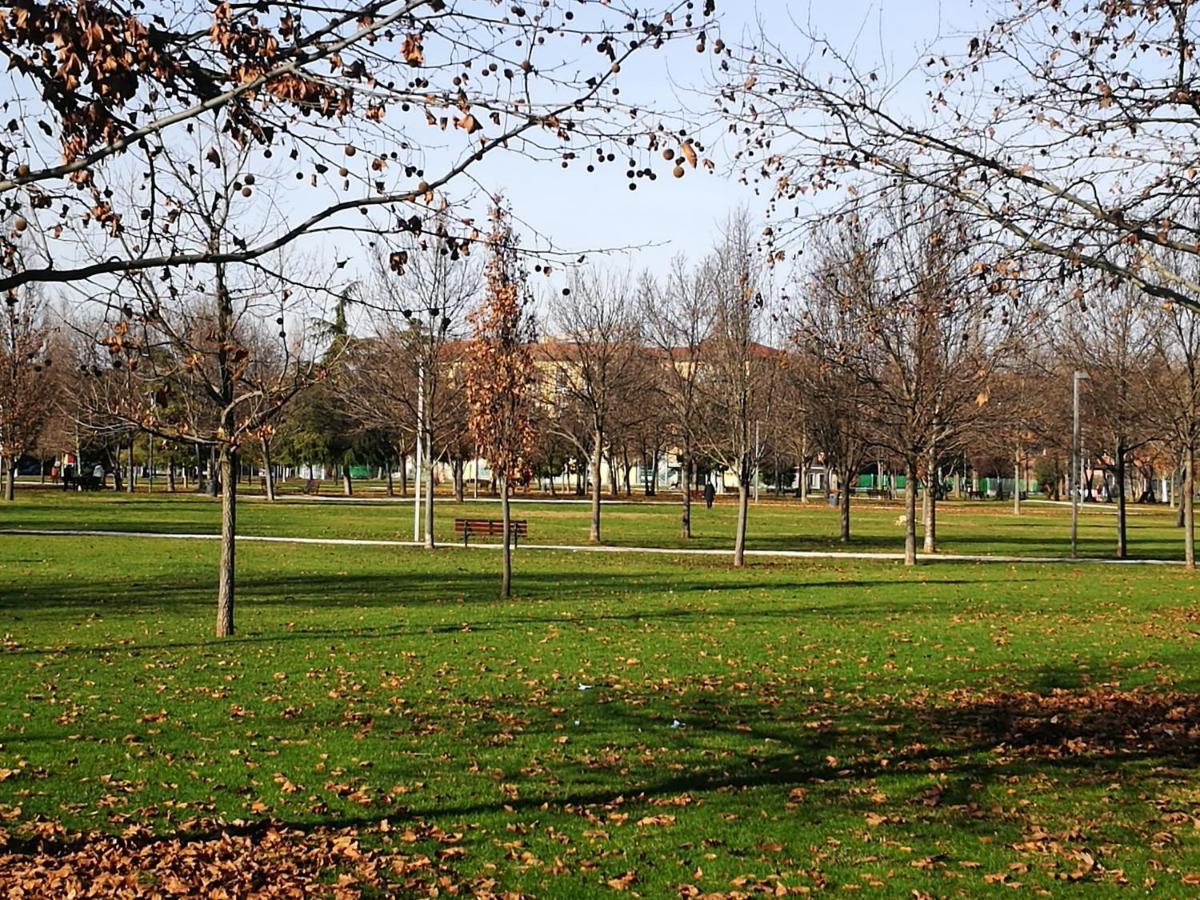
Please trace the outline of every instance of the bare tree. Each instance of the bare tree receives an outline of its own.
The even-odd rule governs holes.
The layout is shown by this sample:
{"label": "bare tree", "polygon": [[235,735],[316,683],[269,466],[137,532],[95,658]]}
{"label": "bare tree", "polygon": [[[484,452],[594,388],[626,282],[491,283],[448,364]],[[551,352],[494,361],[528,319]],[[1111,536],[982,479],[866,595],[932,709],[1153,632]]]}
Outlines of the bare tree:
{"label": "bare tree", "polygon": [[[793,387],[798,409],[796,419],[803,422],[804,436],[820,454],[827,470],[836,476],[840,511],[839,534],[841,542],[851,541],[851,511],[852,487],[867,461],[873,445],[871,437],[870,380],[857,377],[854,372],[831,361],[827,354],[856,342],[860,327],[850,313],[853,307],[843,304],[839,294],[825,290],[819,278],[811,287],[795,337],[798,347],[790,356],[785,381]],[[806,477],[802,460],[801,481]]]}
{"label": "bare tree", "polygon": [[768,417],[778,365],[778,353],[764,343],[769,312],[763,258],[753,236],[748,214],[743,210],[727,219],[722,240],[706,267],[714,306],[712,334],[702,351],[706,357],[703,386],[706,412],[705,451],[734,474],[738,482],[738,513],[735,537],[734,566],[744,566],[750,488],[759,463],[756,423]]}
{"label": "bare tree", "polygon": [[[641,327],[628,276],[590,270],[578,273],[569,289],[554,303],[553,324],[560,337],[537,348],[550,370],[560,401],[576,407],[587,426],[586,443],[578,447],[589,459],[591,483],[590,541],[601,542],[602,465],[606,451],[612,453],[610,429],[614,428],[619,414],[637,394],[639,357],[643,354]],[[579,433],[570,427],[558,431],[566,439],[578,439]],[[610,474],[615,488],[617,479],[610,465]]]}
{"label": "bare tree", "polygon": [[929,489],[936,479],[939,459],[968,430],[987,404],[989,378],[1004,356],[1003,319],[994,312],[991,287],[976,278],[981,245],[966,222],[942,203],[900,193],[881,212],[863,209],[841,221],[814,273],[818,296],[828,293],[852,327],[824,330],[832,342],[821,341],[822,330],[813,331],[811,347],[829,364],[844,369],[873,394],[868,406],[874,442],[903,460],[906,474],[905,563],[916,564],[917,480],[926,479],[925,550],[932,553],[936,546],[936,488]]}
{"label": "bare tree", "polygon": [[[216,452],[221,492],[221,558],[217,602],[216,635],[227,636],[234,632],[236,502],[242,444],[262,429],[302,388],[322,375],[317,366],[305,356],[300,339],[288,337],[287,320],[296,321],[312,298],[292,285],[303,284],[304,269],[277,259],[273,271],[261,260],[253,266],[216,262],[201,273],[166,269],[159,278],[140,270],[131,271],[108,299],[108,332],[102,339],[113,368],[124,373],[130,387],[123,403],[108,410],[117,422]],[[199,139],[194,161],[169,161],[170,184],[161,187],[177,200],[178,221],[171,245],[201,244],[220,257],[220,247],[237,231],[247,153],[228,146],[213,164]],[[133,232],[124,233],[128,251],[136,250]],[[273,336],[269,353],[265,349],[267,328]]]}
{"label": "bare tree", "polygon": [[[1197,309],[1200,290],[1193,271],[1169,264],[1151,250],[1165,248],[1193,259],[1200,251],[1200,225],[1191,213],[1200,190],[1200,171],[1180,146],[1194,139],[1200,119],[1194,99],[1200,87],[1200,69],[1194,49],[1200,36],[1195,0],[1150,0],[1134,3],[1064,3],[1059,0],[1006,0],[984,9],[989,20],[973,35],[950,44],[931,35],[928,46],[916,49],[910,65],[862,67],[851,50],[803,29],[791,46],[766,33],[742,49],[727,48],[719,99],[732,129],[744,137],[742,155],[748,171],[771,193],[780,214],[774,236],[783,242],[802,231],[792,209],[802,195],[839,185],[856,202],[894,178],[935,191],[1010,240],[1015,251],[1036,251],[1021,264],[1040,267],[1043,275],[1072,282],[1074,299],[1113,279],[1134,285],[1147,295]],[[927,108],[904,107],[918,91],[930,97]],[[989,267],[1006,267],[1010,261],[1002,256],[985,261]]]}
{"label": "bare tree", "polygon": [[1195,542],[1195,479],[1197,443],[1200,439],[1200,318],[1192,310],[1171,303],[1160,309],[1150,324],[1154,357],[1146,389],[1153,400],[1148,406],[1148,412],[1157,420],[1155,430],[1167,439],[1181,459],[1180,510],[1183,518],[1185,563],[1190,570],[1196,567]]}
{"label": "bare tree", "polygon": [[437,239],[400,236],[396,241],[386,241],[375,257],[375,275],[368,305],[376,327],[372,362],[346,381],[347,392],[355,394],[364,420],[395,429],[395,421],[413,422],[416,439],[421,442],[422,469],[416,476],[425,482],[424,543],[427,548],[434,548],[435,447],[442,449],[436,438],[449,430],[463,400],[450,378],[457,361],[448,351],[479,291],[480,266],[458,250],[442,222]]}
{"label": "bare tree", "polygon": [[1127,557],[1127,467],[1133,454],[1157,436],[1145,391],[1146,373],[1153,363],[1155,344],[1153,326],[1159,324],[1154,314],[1141,303],[1138,288],[1121,287],[1114,291],[1093,293],[1085,304],[1068,311],[1064,323],[1064,341],[1066,354],[1076,367],[1089,373],[1084,389],[1086,435],[1091,449],[1107,455],[1107,464],[1115,481],[1117,508],[1117,558]]}
{"label": "bare tree", "polygon": [[[300,2],[274,8],[257,4],[150,3],[133,10],[107,0],[90,0],[72,7],[59,3],[23,5],[0,20],[0,44],[12,75],[11,95],[20,112],[0,142],[0,198],[8,228],[0,242],[0,292],[33,283],[82,283],[132,273],[221,264],[256,264],[297,240],[315,247],[332,233],[389,231],[399,222],[413,233],[435,231],[437,196],[467,180],[489,154],[505,151],[569,166],[611,161],[623,170],[631,150],[649,161],[678,140],[681,122],[647,114],[644,104],[625,103],[615,83],[624,63],[675,40],[696,38],[714,4],[677,0],[655,10],[598,0],[512,5],[483,0],[373,0],[340,4]],[[256,227],[236,228],[219,243],[167,241],[181,209],[162,188],[164,171],[190,160],[193,130],[207,121],[257,160],[287,158],[288,170],[246,172],[254,180],[294,178],[308,192],[305,201],[279,206]],[[140,235],[130,253],[103,250],[135,224]],[[475,240],[473,225],[459,221],[455,240]],[[629,170],[631,186],[652,174],[648,165]],[[14,252],[24,233],[29,252]],[[212,145],[209,158],[220,158],[224,148]],[[98,249],[81,260],[79,246]]]}
{"label": "bare tree", "polygon": [[5,480],[4,492],[6,500],[13,501],[18,464],[21,457],[34,449],[51,415],[57,390],[50,354],[51,331],[47,322],[44,304],[39,294],[31,290],[9,293],[0,316],[0,474]]}
{"label": "bare tree", "polygon": [[704,350],[712,336],[716,311],[713,279],[704,267],[691,267],[681,255],[672,259],[668,273],[660,284],[647,272],[641,283],[642,317],[649,341],[663,359],[659,375],[660,395],[668,413],[670,433],[678,452],[682,501],[681,534],[685,540],[691,538],[691,487],[695,479],[698,452],[702,437],[704,409],[701,389],[704,375]]}

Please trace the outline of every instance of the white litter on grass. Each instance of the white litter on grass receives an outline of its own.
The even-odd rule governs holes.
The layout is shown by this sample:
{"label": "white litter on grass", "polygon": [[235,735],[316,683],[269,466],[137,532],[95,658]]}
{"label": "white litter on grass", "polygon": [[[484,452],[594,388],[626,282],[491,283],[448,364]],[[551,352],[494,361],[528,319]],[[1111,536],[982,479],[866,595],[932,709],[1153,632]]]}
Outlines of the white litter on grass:
{"label": "white litter on grass", "polygon": [[673,720],[670,726],[673,729],[678,729],[686,727],[685,723],[677,719],[673,719]]}
{"label": "white litter on grass", "polygon": [[582,683],[578,683],[578,691],[584,691],[589,690],[593,688],[593,685]]}

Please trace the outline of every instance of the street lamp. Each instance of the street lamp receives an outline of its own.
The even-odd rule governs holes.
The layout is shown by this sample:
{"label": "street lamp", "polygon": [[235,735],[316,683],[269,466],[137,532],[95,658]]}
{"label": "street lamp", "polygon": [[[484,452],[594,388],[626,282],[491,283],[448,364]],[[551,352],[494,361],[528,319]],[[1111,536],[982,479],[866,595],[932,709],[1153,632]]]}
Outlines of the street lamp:
{"label": "street lamp", "polygon": [[1080,438],[1080,381],[1090,378],[1087,373],[1077,370],[1073,374],[1073,424],[1071,470],[1069,479],[1072,500],[1071,523],[1071,558],[1077,557],[1077,540],[1079,497],[1081,481]]}

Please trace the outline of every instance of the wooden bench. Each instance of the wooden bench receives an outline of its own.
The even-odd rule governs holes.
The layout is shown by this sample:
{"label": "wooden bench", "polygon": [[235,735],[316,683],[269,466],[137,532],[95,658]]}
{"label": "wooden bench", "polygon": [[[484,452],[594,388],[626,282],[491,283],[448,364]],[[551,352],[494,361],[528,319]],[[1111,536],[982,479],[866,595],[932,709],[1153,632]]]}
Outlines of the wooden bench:
{"label": "wooden bench", "polygon": [[[503,537],[503,521],[491,519],[454,519],[455,534],[462,534],[464,547],[468,546],[469,535]],[[519,538],[527,535],[527,520],[510,520],[509,529],[515,546],[519,544]]]}
{"label": "wooden bench", "polygon": [[320,488],[320,481],[313,479],[307,479],[301,490],[304,495],[318,495]]}

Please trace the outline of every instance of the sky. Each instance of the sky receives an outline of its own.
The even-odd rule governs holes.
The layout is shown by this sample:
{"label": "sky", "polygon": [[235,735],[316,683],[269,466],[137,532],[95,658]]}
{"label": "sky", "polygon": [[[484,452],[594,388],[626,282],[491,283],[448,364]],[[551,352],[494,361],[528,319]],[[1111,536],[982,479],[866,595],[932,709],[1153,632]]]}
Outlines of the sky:
{"label": "sky", "polygon": [[[629,192],[622,168],[604,168],[589,176],[578,166],[565,171],[555,166],[530,162],[514,154],[497,154],[478,169],[481,186],[490,191],[503,191],[520,219],[565,249],[634,248],[604,257],[615,267],[664,271],[672,256],[681,253],[693,259],[703,255],[718,239],[722,223],[731,211],[744,204],[756,219],[765,210],[765,203],[730,170],[731,143],[710,144],[717,171],[711,174],[689,170],[684,179],[671,178],[668,167],[660,167],[657,181],[640,180],[637,191]],[[930,41],[941,35],[958,34],[984,20],[980,7],[966,0],[850,0],[799,2],[763,0],[756,4],[734,0],[718,0],[719,30],[728,43],[758,34],[757,20],[780,43],[796,42],[796,55],[803,53],[802,39],[793,22],[800,21],[813,31],[826,34],[839,47],[853,47],[859,64],[873,66],[883,63],[897,73],[906,70]],[[622,94],[654,98],[660,106],[670,106],[676,98],[689,108],[706,111],[712,103],[700,94],[713,54],[698,55],[690,42],[682,42],[671,50],[646,54],[637,69],[623,73]],[[912,104],[920,104],[919,85],[912,84]]]}

